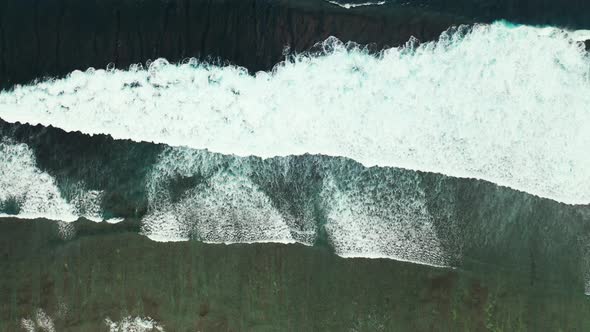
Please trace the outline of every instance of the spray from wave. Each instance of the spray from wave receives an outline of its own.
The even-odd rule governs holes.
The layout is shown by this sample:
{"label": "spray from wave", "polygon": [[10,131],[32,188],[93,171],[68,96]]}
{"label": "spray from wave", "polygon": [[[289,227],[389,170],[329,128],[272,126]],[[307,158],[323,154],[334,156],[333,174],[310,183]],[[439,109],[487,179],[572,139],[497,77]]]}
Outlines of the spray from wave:
{"label": "spray from wave", "polygon": [[100,70],[74,71],[67,78],[18,87],[0,94],[0,117],[11,122],[39,123],[91,134],[106,133],[116,138],[158,142],[231,154],[267,157],[308,153],[350,157],[366,165],[393,166],[441,173],[459,177],[479,178],[566,203],[583,204],[590,202],[590,161],[586,153],[590,140],[590,84],[589,77],[590,59],[578,41],[584,32],[570,32],[558,29],[517,26],[500,23],[452,29],[442,35],[439,41],[421,44],[414,40],[404,47],[387,49],[375,56],[361,48],[343,44],[332,38],[323,43],[321,52],[293,56],[270,72],[259,72],[252,76],[244,68],[212,66],[192,60],[179,65],[171,65],[161,58],[144,69],[137,64],[128,70]]}

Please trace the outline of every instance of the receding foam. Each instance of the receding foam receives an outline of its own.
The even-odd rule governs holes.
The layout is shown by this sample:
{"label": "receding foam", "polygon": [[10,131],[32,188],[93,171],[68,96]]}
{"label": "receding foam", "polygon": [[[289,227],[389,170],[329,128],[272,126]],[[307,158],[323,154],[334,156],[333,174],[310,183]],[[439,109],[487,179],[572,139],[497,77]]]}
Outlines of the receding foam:
{"label": "receding foam", "polygon": [[252,76],[244,68],[212,66],[192,60],[180,65],[171,65],[161,58],[144,70],[139,65],[126,70],[100,70],[74,71],[67,78],[18,87],[0,94],[0,116],[7,121],[51,125],[70,131],[78,130],[89,134],[110,133],[114,138],[158,142],[231,154],[267,157],[309,153],[350,157],[366,165],[393,166],[487,180],[540,196],[571,204],[590,203],[590,159],[586,156],[590,141],[590,59],[578,41],[587,33],[500,23],[455,29],[443,34],[439,41],[418,45],[412,40],[407,47],[389,49],[375,55],[328,38],[320,55],[306,54],[292,57],[269,72],[259,72]]}
{"label": "receding foam", "polygon": [[163,326],[150,317],[136,317],[128,316],[123,318],[119,321],[113,321],[109,318],[105,318],[105,323],[109,329],[110,332],[143,332],[156,331],[163,332],[164,330]]}
{"label": "receding foam", "polygon": [[42,309],[38,309],[33,317],[27,318],[21,318],[21,327],[28,332],[42,331],[45,332],[54,332],[56,331],[54,322],[52,318],[48,315]]}
{"label": "receding foam", "polygon": [[[211,243],[296,242],[306,245],[312,245],[321,238],[320,232],[326,231],[325,239],[339,256],[346,257],[387,258],[437,266],[448,266],[447,254],[442,248],[430,214],[426,206],[426,199],[415,178],[405,179],[396,172],[386,172],[380,176],[368,176],[363,167],[355,169],[352,161],[339,158],[308,159],[297,171],[315,165],[315,170],[309,174],[297,173],[302,183],[316,190],[306,194],[313,202],[298,197],[299,183],[289,176],[293,157],[283,157],[264,162],[257,158],[232,157],[186,148],[167,148],[160,155],[148,178],[148,213],[142,220],[142,233],[157,241],[184,241],[192,238]],[[285,188],[278,183],[289,183]]]}
{"label": "receding foam", "polygon": [[[160,241],[175,241],[193,238],[210,243],[294,242],[287,225],[279,212],[273,207],[269,198],[246,176],[228,172],[216,172],[211,174],[220,156],[206,152],[187,149],[168,149],[162,154],[158,163],[152,172],[147,185],[148,191],[149,213],[143,219],[142,232],[151,238]],[[179,177],[202,176],[203,173],[210,173],[210,177],[191,188],[174,202],[167,186],[172,179]]]}
{"label": "receding foam", "polygon": [[382,195],[376,197],[370,193],[375,187],[357,183],[347,188],[339,188],[329,176],[324,181],[322,193],[328,212],[327,217],[326,230],[336,254],[346,257],[390,258],[398,260],[437,266],[444,266],[448,264],[447,258],[442,248],[435,230],[432,217],[426,207],[426,200],[422,191],[413,183],[407,188],[399,182],[395,187],[382,188]]}
{"label": "receding foam", "polygon": [[11,204],[15,210],[13,216],[26,219],[35,218],[45,218],[63,221],[73,221],[81,217],[97,221],[101,219],[100,203],[102,192],[93,190],[85,191],[80,184],[72,187],[72,199],[68,202],[62,195],[54,178],[37,167],[35,157],[32,150],[25,144],[20,144],[0,140],[0,216],[6,216],[7,205]]}

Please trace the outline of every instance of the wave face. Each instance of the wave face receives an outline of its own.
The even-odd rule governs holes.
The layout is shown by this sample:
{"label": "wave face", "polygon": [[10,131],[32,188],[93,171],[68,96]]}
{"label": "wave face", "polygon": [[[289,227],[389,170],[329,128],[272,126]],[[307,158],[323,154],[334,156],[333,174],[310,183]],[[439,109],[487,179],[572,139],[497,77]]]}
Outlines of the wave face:
{"label": "wave face", "polygon": [[566,203],[583,204],[590,202],[590,161],[585,152],[590,144],[590,105],[589,59],[582,46],[575,42],[581,32],[495,23],[451,30],[441,36],[440,41],[418,45],[411,41],[406,47],[387,49],[375,57],[362,49],[344,45],[333,39],[326,40],[320,53],[296,56],[276,67],[271,73],[261,72],[252,77],[243,69],[235,67],[218,67],[192,61],[176,66],[161,59],[154,62],[145,70],[136,65],[128,71],[90,69],[85,72],[76,71],[64,79],[17,87],[13,91],[0,93],[0,116],[6,120],[57,126],[68,131],[78,130],[90,134],[106,133],[116,138],[161,142],[177,146],[187,146],[230,154],[267,157],[308,153],[350,157],[366,165],[392,166],[443,173],[453,176],[479,178]]}

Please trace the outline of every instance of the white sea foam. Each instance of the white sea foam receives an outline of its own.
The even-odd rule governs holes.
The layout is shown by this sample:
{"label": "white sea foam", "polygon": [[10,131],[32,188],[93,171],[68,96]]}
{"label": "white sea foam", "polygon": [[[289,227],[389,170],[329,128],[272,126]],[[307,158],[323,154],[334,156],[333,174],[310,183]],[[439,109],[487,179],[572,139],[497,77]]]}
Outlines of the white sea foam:
{"label": "white sea foam", "polygon": [[21,319],[21,327],[28,332],[42,331],[43,332],[56,332],[53,319],[48,315],[41,309],[38,309],[36,313],[33,318],[25,318]]}
{"label": "white sea foam", "polygon": [[[201,151],[186,149],[168,149],[162,154],[158,163],[154,168],[147,184],[148,190],[149,213],[143,219],[142,232],[156,241],[180,241],[192,238],[211,243],[277,242],[294,243],[284,219],[272,205],[268,197],[245,175],[235,174],[241,172],[247,172],[247,168],[237,167],[227,172],[216,172],[214,168],[221,156]],[[190,188],[180,197],[175,200],[171,197],[168,187],[169,180],[179,177],[189,177],[204,174],[211,175],[207,180]]]}
{"label": "white sea foam", "polygon": [[387,258],[437,266],[444,266],[448,264],[446,256],[442,248],[435,230],[432,217],[426,208],[424,193],[413,182],[409,188],[405,188],[401,181],[394,186],[387,188],[380,188],[382,193],[377,199],[371,192],[376,190],[374,186],[356,185],[345,190],[335,185],[329,177],[324,181],[322,195],[328,210],[326,229],[335,253],[343,257],[356,257]]}
{"label": "white sea foam", "polygon": [[575,42],[585,36],[584,32],[569,32],[554,28],[540,28],[497,23],[475,26],[471,32],[444,33],[439,42],[386,50],[377,57],[359,49],[350,49],[330,38],[325,44],[326,54],[317,56],[301,55],[275,68],[273,72],[259,72],[253,77],[241,68],[209,66],[193,61],[177,66],[160,59],[152,63],[146,71],[135,65],[130,71],[78,70],[64,79],[17,87],[13,91],[0,93],[0,117],[6,120],[57,126],[68,131],[78,130],[90,134],[106,133],[116,138],[161,142],[172,145],[204,148],[223,153],[266,157],[308,153],[350,157],[366,165],[392,166],[442,173],[453,176],[479,178],[566,203],[585,204],[590,202],[590,159],[586,156],[590,141],[590,61],[582,46]]}
{"label": "white sea foam", "polygon": [[[290,170],[290,157],[282,158],[279,162],[264,164],[250,158],[231,157],[184,148],[168,148],[162,152],[148,179],[148,213],[142,220],[142,232],[155,241],[183,241],[193,238],[212,243],[297,242],[311,246],[320,237],[320,224],[325,223],[326,239],[337,254],[343,257],[380,257],[439,266],[448,265],[447,256],[440,243],[431,216],[426,207],[426,199],[415,177],[405,178],[394,172],[385,172],[378,177],[350,170],[352,162],[342,159],[308,160],[308,165],[319,165],[312,175],[299,181],[313,187],[313,180],[322,177],[316,192],[309,194],[312,204],[297,198],[297,181],[285,179]],[[280,208],[281,197],[286,195],[291,204],[298,202],[298,207]],[[259,187],[253,179],[258,175],[266,184],[264,188]],[[178,193],[179,183],[183,179],[189,183]],[[276,183],[289,183],[283,190],[277,189]],[[268,193],[273,187],[276,191],[272,200]]]}
{"label": "white sea foam", "polygon": [[116,224],[124,221],[124,218],[109,218],[111,219],[107,219],[106,222],[110,224]]}
{"label": "white sea foam", "polygon": [[[44,218],[71,222],[82,216],[95,221],[101,219],[99,205],[102,193],[98,191],[86,191],[81,184],[72,187],[72,199],[68,202],[61,194],[53,177],[38,168],[33,151],[25,144],[19,144],[8,141],[0,141],[0,211],[5,210],[4,206],[9,203],[18,207],[18,215],[10,215],[25,219]],[[69,232],[67,226],[59,227],[65,232]],[[5,213],[0,213],[0,217],[9,215]]]}
{"label": "white sea foam", "polygon": [[150,317],[134,317],[128,316],[123,318],[119,321],[113,321],[109,318],[105,318],[105,323],[109,329],[110,332],[141,332],[158,331],[163,332],[164,330],[163,326],[154,320]]}
{"label": "white sea foam", "polygon": [[336,1],[327,1],[330,3],[341,7],[347,9],[369,6],[375,6],[382,5],[386,3],[385,1],[372,2],[358,3],[343,3]]}

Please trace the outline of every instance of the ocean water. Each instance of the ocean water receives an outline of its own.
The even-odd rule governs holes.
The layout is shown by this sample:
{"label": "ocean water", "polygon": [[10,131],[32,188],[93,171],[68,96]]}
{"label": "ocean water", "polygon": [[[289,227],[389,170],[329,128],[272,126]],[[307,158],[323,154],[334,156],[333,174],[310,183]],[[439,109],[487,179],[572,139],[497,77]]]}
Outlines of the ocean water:
{"label": "ocean water", "polygon": [[[584,42],[590,39],[590,31],[499,22],[451,27],[435,41],[422,42],[412,37],[405,45],[378,51],[330,37],[302,54],[289,54],[270,71],[253,72],[237,66],[213,64],[192,58],[173,64],[162,58],[125,68],[80,68],[64,77],[42,79],[0,92],[0,272],[0,330],[57,331],[64,329],[124,331],[229,330],[296,330],[373,331],[404,330],[587,330],[590,283],[590,55]],[[367,7],[411,4],[418,14],[422,7],[441,6],[437,1],[352,1],[328,1],[338,15],[372,12]],[[170,6],[166,10],[186,10],[188,23],[189,8]]]}
{"label": "ocean water", "polygon": [[[534,273],[549,279],[585,279],[590,273],[590,262],[586,257],[590,235],[586,226],[590,217],[590,206],[565,204],[480,180],[460,178],[393,167],[367,167],[349,158],[306,154],[299,156],[265,158],[228,155],[197,149],[137,142],[63,131],[57,128],[14,124],[1,122],[0,135],[4,138],[2,168],[6,178],[24,185],[15,186],[3,181],[5,195],[0,202],[0,213],[18,218],[37,217],[69,221],[82,217],[97,221],[107,220],[103,224],[136,221],[138,225],[128,229],[160,242],[196,241],[217,244],[252,243],[270,242],[320,247],[342,257],[384,258],[440,267],[467,268],[486,264],[527,271],[533,259]],[[63,239],[76,237],[75,224],[61,223]],[[30,216],[33,206],[37,215]]]}
{"label": "ocean water", "polygon": [[[113,68],[76,71],[64,78],[47,80],[0,92],[0,116],[3,120],[0,145],[0,211],[5,216],[73,221],[79,218],[115,223],[138,217],[142,234],[156,241],[187,241],[192,239],[208,243],[294,243],[325,247],[341,257],[386,258],[435,266],[461,267],[470,262],[500,261],[514,267],[528,263],[527,249],[544,258],[538,269],[554,273],[558,257],[568,257],[571,273],[590,280],[590,262],[585,258],[590,195],[590,162],[585,152],[590,142],[590,59],[581,42],[589,35],[586,31],[569,31],[548,27],[532,27],[501,22],[448,29],[437,42],[421,43],[412,39],[403,47],[387,49],[374,55],[362,47],[330,38],[308,53],[291,55],[271,71],[252,74],[240,67],[211,65],[191,59],[175,65],[163,59],[122,70]],[[71,228],[64,227],[64,237],[71,237]],[[542,239],[547,242],[541,246],[531,245]],[[570,247],[562,246],[563,241],[573,241]],[[87,143],[82,151],[78,139]]]}

